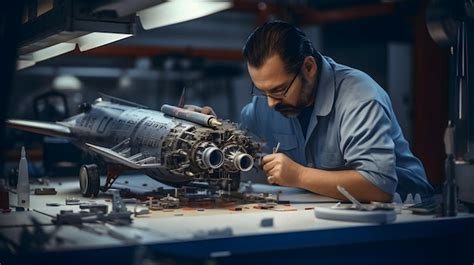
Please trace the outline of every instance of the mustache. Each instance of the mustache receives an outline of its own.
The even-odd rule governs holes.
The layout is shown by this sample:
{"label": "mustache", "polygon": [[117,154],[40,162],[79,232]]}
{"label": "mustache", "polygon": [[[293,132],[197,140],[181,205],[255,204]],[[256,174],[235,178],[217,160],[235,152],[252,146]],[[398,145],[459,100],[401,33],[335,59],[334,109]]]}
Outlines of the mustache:
{"label": "mustache", "polygon": [[286,105],[282,103],[279,103],[273,108],[277,111],[283,114],[284,116],[289,117],[296,116],[301,112],[301,108],[292,106]]}
{"label": "mustache", "polygon": [[297,107],[290,106],[282,103],[278,103],[274,108],[275,110],[280,112],[285,111],[294,111],[298,109]]}

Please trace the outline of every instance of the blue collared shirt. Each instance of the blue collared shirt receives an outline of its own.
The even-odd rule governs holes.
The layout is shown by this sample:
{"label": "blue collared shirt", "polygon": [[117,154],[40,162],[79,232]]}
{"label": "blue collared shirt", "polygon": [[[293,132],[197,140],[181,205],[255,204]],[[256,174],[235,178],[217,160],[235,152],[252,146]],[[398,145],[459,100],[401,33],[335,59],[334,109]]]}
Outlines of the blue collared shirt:
{"label": "blue collared shirt", "polygon": [[241,111],[241,126],[266,142],[265,152],[271,152],[271,148],[280,142],[280,150],[301,165],[326,170],[337,170],[352,169],[358,172],[372,183],[389,194],[399,193],[403,198],[409,193],[420,193],[423,197],[430,196],[434,190],[427,180],[422,164],[412,153],[398,123],[388,95],[373,79],[361,71],[337,63],[328,57],[323,56],[320,65],[319,80],[314,107],[308,126],[305,139],[298,118],[287,118],[268,106],[266,97],[254,96],[251,103],[247,104]]}

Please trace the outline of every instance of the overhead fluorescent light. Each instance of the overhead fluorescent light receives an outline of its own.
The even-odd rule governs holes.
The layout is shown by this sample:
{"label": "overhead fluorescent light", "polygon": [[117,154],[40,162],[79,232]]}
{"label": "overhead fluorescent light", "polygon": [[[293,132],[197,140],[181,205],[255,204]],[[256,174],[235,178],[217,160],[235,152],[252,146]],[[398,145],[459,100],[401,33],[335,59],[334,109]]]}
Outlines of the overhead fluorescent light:
{"label": "overhead fluorescent light", "polygon": [[19,56],[19,60],[17,60],[17,70],[18,70],[33,66],[37,62],[41,61],[66,53],[74,50],[77,44],[80,51],[85,51],[113,42],[132,36],[133,34],[105,33],[101,32],[93,32],[86,35],[71,40],[67,42],[61,43],[39,50],[26,54]]}
{"label": "overhead fluorescent light", "polygon": [[119,1],[108,1],[111,3],[104,4],[93,10],[93,13],[96,13],[104,11],[108,12],[112,11],[116,13],[118,17],[122,17],[134,14],[138,11],[142,10],[149,7],[154,6],[161,3],[166,2],[166,0],[121,0]]}
{"label": "overhead fluorescent light", "polygon": [[35,65],[35,61],[27,60],[17,60],[17,65],[16,69],[19,70],[30,67],[34,65]]}
{"label": "overhead fluorescent light", "polygon": [[41,61],[60,55],[74,50],[76,45],[75,43],[61,43],[45,48],[26,54],[20,56],[20,60],[24,60],[37,62]]}
{"label": "overhead fluorescent light", "polygon": [[120,40],[129,37],[133,35],[133,34],[108,33],[103,32],[93,32],[77,38],[67,42],[70,43],[77,43],[80,51],[85,51],[101,46]]}
{"label": "overhead fluorescent light", "polygon": [[165,26],[195,19],[229,9],[232,7],[232,3],[228,1],[223,1],[197,0],[193,1],[185,0],[173,0],[154,6],[141,11],[137,12],[137,16],[139,17],[143,27],[146,30]]}

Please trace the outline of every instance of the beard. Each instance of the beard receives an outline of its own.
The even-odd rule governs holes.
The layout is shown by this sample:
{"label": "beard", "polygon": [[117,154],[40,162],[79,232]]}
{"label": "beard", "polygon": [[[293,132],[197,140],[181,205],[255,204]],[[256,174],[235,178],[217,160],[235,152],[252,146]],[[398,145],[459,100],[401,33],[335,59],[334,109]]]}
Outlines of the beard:
{"label": "beard", "polygon": [[302,77],[302,84],[301,88],[302,88],[295,106],[285,104],[281,102],[276,105],[274,109],[279,112],[284,116],[288,118],[293,118],[298,116],[302,111],[304,109],[314,100],[314,87],[309,84],[308,80]]}

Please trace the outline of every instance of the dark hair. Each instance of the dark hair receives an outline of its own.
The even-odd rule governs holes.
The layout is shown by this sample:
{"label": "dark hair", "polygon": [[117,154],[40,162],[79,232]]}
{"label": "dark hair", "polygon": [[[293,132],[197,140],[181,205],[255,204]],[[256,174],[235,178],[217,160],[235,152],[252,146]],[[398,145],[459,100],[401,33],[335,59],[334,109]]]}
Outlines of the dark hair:
{"label": "dark hair", "polygon": [[262,66],[266,60],[274,54],[278,54],[284,63],[288,73],[295,73],[298,71],[306,57],[311,55],[317,58],[317,54],[311,41],[307,38],[306,34],[296,27],[284,21],[271,21],[273,22],[268,22],[259,27],[249,36],[245,45],[243,48],[243,55],[244,57],[250,65],[258,68]]}

